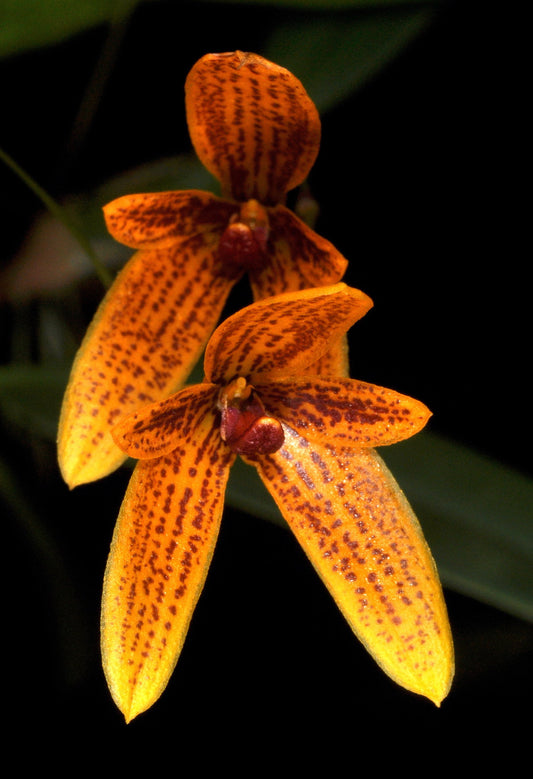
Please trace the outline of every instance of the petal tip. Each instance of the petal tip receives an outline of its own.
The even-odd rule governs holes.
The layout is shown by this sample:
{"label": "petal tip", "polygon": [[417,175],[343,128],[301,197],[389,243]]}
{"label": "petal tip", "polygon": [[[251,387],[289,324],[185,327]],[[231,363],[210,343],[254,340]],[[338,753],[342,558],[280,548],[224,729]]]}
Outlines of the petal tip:
{"label": "petal tip", "polygon": [[111,446],[99,454],[96,450],[87,452],[82,450],[76,451],[66,451],[62,446],[58,450],[58,463],[61,476],[68,487],[71,491],[76,487],[96,481],[109,475],[120,467],[128,456],[111,442]]}
{"label": "petal tip", "polygon": [[438,708],[440,708],[442,703],[446,698],[450,691],[453,679],[453,666],[451,672],[451,673],[444,676],[442,680],[440,678],[438,681],[432,688],[422,693],[426,697]]}

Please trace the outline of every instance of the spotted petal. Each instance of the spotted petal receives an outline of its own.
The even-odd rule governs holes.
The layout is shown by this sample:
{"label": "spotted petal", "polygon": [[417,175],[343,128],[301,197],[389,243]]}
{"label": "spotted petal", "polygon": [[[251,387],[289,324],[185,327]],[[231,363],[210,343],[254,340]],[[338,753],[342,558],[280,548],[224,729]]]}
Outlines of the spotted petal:
{"label": "spotted petal", "polygon": [[424,427],[431,414],[428,408],[419,401],[390,389],[348,378],[296,378],[280,379],[264,386],[257,384],[256,390],[264,405],[267,413],[283,421],[308,440],[322,444],[329,443],[337,448],[357,449],[361,447],[374,447],[392,444],[414,435]]}
{"label": "spotted petal", "polygon": [[372,301],[362,292],[340,283],[332,286],[289,293],[257,302],[239,311],[224,321],[217,329],[211,338],[206,350],[204,368],[207,381],[221,384],[241,375],[253,382],[265,377],[268,382],[291,374],[296,375],[324,354],[329,345],[333,343],[370,309]]}
{"label": "spotted petal", "polygon": [[[344,275],[348,262],[343,256],[331,243],[314,231],[286,207],[279,205],[269,210],[270,237],[269,244],[269,262],[259,270],[253,270],[248,274],[255,301],[290,291],[333,284],[339,281]],[[344,333],[314,365],[314,372],[318,375],[349,376],[348,343]]]}
{"label": "spotted petal", "polygon": [[255,54],[236,52],[209,54],[201,58],[193,67],[186,80],[186,111],[190,135],[197,154],[208,170],[221,182],[223,194],[239,201],[257,199],[264,205],[272,205],[283,201],[286,192],[302,183],[316,159],[320,141],[320,120],[316,109],[299,80],[287,70]]}
{"label": "spotted petal", "polygon": [[195,427],[201,424],[215,406],[219,388],[215,385],[204,383],[185,388],[162,401],[146,406],[122,419],[112,431],[113,439],[123,452],[136,459],[148,459],[168,454],[180,446],[191,434]]}
{"label": "spotted petal", "polygon": [[340,281],[347,268],[347,260],[332,244],[309,227],[286,207],[280,205],[268,210],[270,232],[269,249],[269,261],[260,270],[250,272],[250,281],[255,299],[260,299],[291,291],[312,287],[331,285]]}
{"label": "spotted petal", "polygon": [[385,672],[397,683],[414,692],[424,695],[438,705],[447,694],[453,675],[453,647],[446,609],[436,568],[418,522],[404,496],[383,462],[372,448],[337,455],[330,447],[308,442],[285,425],[285,445],[275,454],[256,457],[253,463],[302,547],[355,633]]}
{"label": "spotted petal", "polygon": [[[332,244],[309,227],[291,211],[283,206],[279,205],[269,210],[270,237],[269,244],[269,262],[259,270],[252,270],[249,274],[251,287],[256,300],[290,291],[333,284],[339,281],[344,275],[348,262]],[[349,365],[347,337],[344,333],[313,366],[313,371],[316,375],[327,376],[349,376]]]}
{"label": "spotted petal", "polygon": [[65,480],[71,487],[103,477],[119,466],[126,456],[113,441],[110,431],[122,417],[146,404],[166,397],[182,385],[200,356],[207,340],[218,320],[225,301],[235,279],[224,274],[216,258],[216,235],[205,233],[178,241],[166,249],[140,251],[133,256],[116,279],[99,308],[76,357],[62,406],[58,442],[59,463]]}
{"label": "spotted petal", "polygon": [[112,201],[103,208],[107,228],[111,235],[118,241],[132,248],[139,249],[158,249],[168,247],[184,237],[206,232],[222,232],[232,215],[237,209],[237,205],[221,199],[207,192],[193,190],[125,195]]}
{"label": "spotted petal", "polygon": [[235,457],[222,441],[213,414],[208,416],[183,439],[180,447],[169,455],[139,462],[134,471],[119,514],[105,574],[102,608],[102,649],[104,670],[114,700],[128,722],[151,706],[163,692],[181,651],[192,615],[203,586],[217,537],[223,505],[223,499],[230,466]]}
{"label": "spotted petal", "polygon": [[330,376],[337,377],[348,377],[350,373],[348,339],[347,334],[343,334],[329,347],[327,352],[314,363],[306,369],[306,374],[326,377]]}

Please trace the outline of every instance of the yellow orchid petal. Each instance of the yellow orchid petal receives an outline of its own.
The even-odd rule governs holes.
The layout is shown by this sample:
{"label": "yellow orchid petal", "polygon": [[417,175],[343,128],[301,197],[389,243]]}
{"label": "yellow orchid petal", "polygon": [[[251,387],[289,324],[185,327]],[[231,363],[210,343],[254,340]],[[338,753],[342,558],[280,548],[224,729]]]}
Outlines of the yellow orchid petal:
{"label": "yellow orchid petal", "polygon": [[268,210],[270,231],[269,250],[269,262],[259,270],[250,272],[250,282],[256,300],[291,291],[312,287],[331,285],[340,281],[347,268],[347,260],[331,243],[314,231],[286,207],[278,206]]}
{"label": "yellow orchid petal", "polygon": [[269,414],[283,421],[309,441],[333,445],[337,448],[356,449],[362,447],[374,447],[393,444],[417,433],[425,426],[431,414],[428,408],[419,401],[390,389],[348,378],[317,378],[293,378],[279,379],[269,384],[256,384],[255,388]]}
{"label": "yellow orchid petal", "polygon": [[119,514],[105,574],[102,607],[102,651],[104,671],[115,702],[128,722],[151,706],[163,692],[180,654],[192,615],[203,586],[216,541],[222,512],[225,487],[234,456],[221,440],[214,414],[210,414],[197,426],[172,454],[139,462],[134,471]]}
{"label": "yellow orchid petal", "polygon": [[182,385],[200,356],[217,321],[235,278],[224,275],[216,258],[216,238],[207,233],[180,240],[167,249],[137,252],[127,263],[104,298],[86,334],[75,360],[63,402],[58,435],[58,457],[64,480],[71,487],[101,478],[116,469],[125,460],[125,454],[114,444],[110,431],[122,417],[149,403],[164,398]]}
{"label": "yellow orchid petal", "polygon": [[123,452],[134,458],[139,459],[159,457],[168,454],[179,446],[189,436],[196,426],[201,424],[210,409],[215,408],[219,387],[211,384],[200,384],[184,388],[163,401],[145,406],[138,411],[125,417],[112,431],[113,439]]}
{"label": "yellow orchid petal", "polygon": [[340,455],[329,447],[309,443],[285,425],[285,445],[273,455],[257,456],[251,460],[311,562],[326,585],[354,632],[385,672],[396,682],[407,689],[427,697],[438,706],[448,693],[454,670],[452,639],[441,587],[435,565],[417,520],[399,487],[375,450],[367,449]]}
{"label": "yellow orchid petal", "polygon": [[183,237],[205,232],[222,232],[231,216],[237,209],[237,205],[216,197],[211,193],[195,190],[125,195],[114,200],[103,207],[107,229],[116,240],[132,248],[139,249],[149,249],[164,248],[173,244]]}
{"label": "yellow orchid petal", "polygon": [[209,171],[220,181],[223,194],[241,202],[255,198],[265,205],[272,205],[282,201],[286,192],[303,182],[316,159],[320,141],[320,120],[316,109],[299,80],[287,70],[255,54],[237,51],[205,55],[193,66],[186,80],[186,110],[190,136],[198,156]]}
{"label": "yellow orchid petal", "polygon": [[224,321],[213,334],[206,349],[204,364],[206,381],[223,384],[240,375],[253,381],[263,376],[269,381],[298,372],[315,361],[346,331],[372,307],[372,300],[362,292],[341,283],[333,286],[303,290],[259,301],[239,311]]}

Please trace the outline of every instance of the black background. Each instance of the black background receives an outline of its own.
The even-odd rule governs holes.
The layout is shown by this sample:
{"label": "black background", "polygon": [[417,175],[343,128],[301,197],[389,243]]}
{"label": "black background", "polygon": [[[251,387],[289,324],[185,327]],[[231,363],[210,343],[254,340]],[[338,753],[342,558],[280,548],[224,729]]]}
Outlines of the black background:
{"label": "black background", "polygon": [[[464,766],[465,757],[480,766],[488,754],[502,749],[513,756],[522,749],[531,685],[532,630],[529,624],[458,594],[446,592],[459,664],[454,688],[441,709],[396,687],[381,673],[352,636],[301,551],[284,530],[228,509],[211,571],[179,663],[167,691],[153,709],[126,727],[110,698],[99,665],[98,620],[101,579],[113,525],[128,475],[123,472],[69,494],[58,478],[52,445],[30,461],[23,442],[3,442],[15,466],[32,469],[36,480],[28,479],[29,498],[47,515],[47,527],[66,566],[76,604],[65,623],[47,577],[41,549],[12,522],[7,523],[5,588],[9,717],[15,731],[47,736],[47,753],[56,758],[65,742],[79,739],[98,756],[107,742],[123,754],[160,754],[176,773],[191,756],[200,769],[215,762],[219,769],[244,762],[252,776],[266,760],[303,770],[321,759],[330,770],[369,770],[364,755],[380,773],[424,755],[419,772],[448,759]],[[434,411],[431,428],[532,475],[527,442],[530,437],[528,283],[520,174],[524,167],[522,66],[516,39],[523,22],[519,6],[457,1],[445,4],[428,30],[350,100],[323,116],[322,149],[309,181],[321,207],[317,228],[351,259],[346,281],[368,292],[376,306],[352,334],[352,375],[418,396]],[[183,80],[194,61],[207,52],[240,49],[261,52],[262,43],[282,11],[216,4],[160,2],[141,7],[135,14],[88,137],[74,159],[65,158],[71,124],[104,36],[99,28],[59,45],[0,62],[3,147],[57,196],[92,188],[109,176],[152,159],[190,150],[183,105]],[[34,198],[11,173],[0,169],[5,258],[15,251],[38,208]],[[99,293],[91,285],[85,292],[89,312]]]}

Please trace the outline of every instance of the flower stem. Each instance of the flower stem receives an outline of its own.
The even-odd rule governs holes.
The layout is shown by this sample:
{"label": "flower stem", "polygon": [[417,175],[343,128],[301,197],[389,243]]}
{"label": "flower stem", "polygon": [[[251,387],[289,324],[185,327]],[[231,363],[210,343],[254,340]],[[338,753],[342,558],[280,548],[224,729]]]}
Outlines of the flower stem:
{"label": "flower stem", "polygon": [[77,241],[92,263],[96,273],[106,288],[109,287],[112,281],[112,276],[93,249],[90,243],[82,232],[69,216],[66,210],[51,196],[23,169],[15,161],[11,156],[0,147],[0,158],[28,187],[41,201],[50,212],[54,216],[68,229]]}

